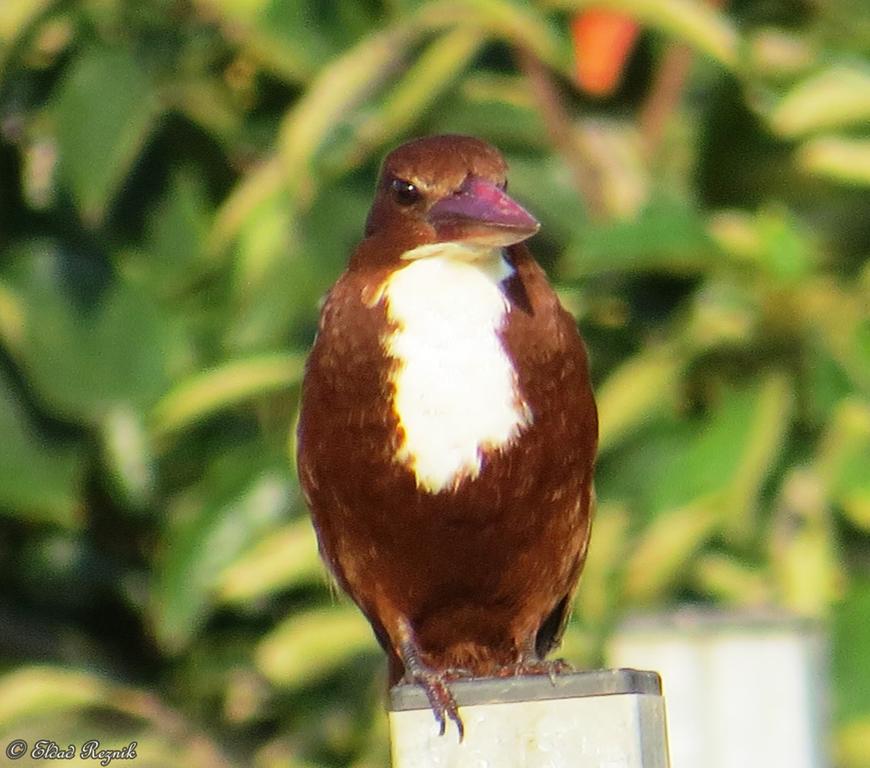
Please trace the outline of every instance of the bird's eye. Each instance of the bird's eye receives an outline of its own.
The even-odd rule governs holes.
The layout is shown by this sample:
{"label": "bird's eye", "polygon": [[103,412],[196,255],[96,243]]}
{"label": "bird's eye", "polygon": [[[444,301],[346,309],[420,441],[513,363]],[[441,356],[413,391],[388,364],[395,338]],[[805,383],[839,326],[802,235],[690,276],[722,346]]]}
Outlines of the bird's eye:
{"label": "bird's eye", "polygon": [[421,197],[421,192],[415,185],[407,181],[396,178],[391,181],[391,189],[396,200],[400,205],[409,206],[419,201]]}

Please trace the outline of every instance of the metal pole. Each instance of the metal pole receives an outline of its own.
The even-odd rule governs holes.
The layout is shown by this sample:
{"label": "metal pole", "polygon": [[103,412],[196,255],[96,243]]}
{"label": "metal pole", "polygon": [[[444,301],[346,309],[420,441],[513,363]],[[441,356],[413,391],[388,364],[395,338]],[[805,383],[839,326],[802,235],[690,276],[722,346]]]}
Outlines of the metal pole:
{"label": "metal pole", "polygon": [[401,684],[390,691],[390,720],[393,768],[613,768],[669,768],[664,698],[658,673],[619,668],[561,675],[552,680],[545,676],[474,679],[450,684],[465,726],[465,738],[460,744],[456,727],[451,724],[441,737],[423,691],[417,686]]}

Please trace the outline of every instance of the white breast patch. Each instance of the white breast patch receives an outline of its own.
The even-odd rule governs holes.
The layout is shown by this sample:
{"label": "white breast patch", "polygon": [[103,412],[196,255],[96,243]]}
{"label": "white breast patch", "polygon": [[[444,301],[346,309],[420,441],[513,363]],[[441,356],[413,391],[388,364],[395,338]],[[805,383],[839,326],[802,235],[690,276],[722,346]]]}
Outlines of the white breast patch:
{"label": "white breast patch", "polygon": [[391,275],[382,288],[388,316],[397,329],[383,340],[386,353],[399,362],[392,379],[395,386],[393,406],[405,435],[395,458],[413,470],[419,487],[433,493],[452,487],[464,477],[476,477],[481,468],[481,450],[498,448],[512,441],[531,420],[531,413],[518,392],[516,373],[498,334],[510,307],[500,285],[513,271],[497,251],[485,260],[470,261],[459,245],[443,244],[426,247],[427,255],[414,259]]}

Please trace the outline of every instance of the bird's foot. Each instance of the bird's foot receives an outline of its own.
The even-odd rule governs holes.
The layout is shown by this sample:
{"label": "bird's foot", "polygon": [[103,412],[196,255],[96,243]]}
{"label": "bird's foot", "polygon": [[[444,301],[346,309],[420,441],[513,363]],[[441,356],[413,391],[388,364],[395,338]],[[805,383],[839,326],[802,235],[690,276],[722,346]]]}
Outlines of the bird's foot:
{"label": "bird's foot", "polygon": [[551,682],[555,684],[556,676],[573,673],[574,669],[568,662],[563,659],[546,660],[535,657],[524,657],[515,663],[505,666],[499,670],[498,676],[503,677],[533,675],[547,675]]}
{"label": "bird's foot", "polygon": [[399,645],[399,655],[405,670],[404,678],[406,682],[420,686],[424,691],[439,727],[440,735],[444,735],[448,718],[456,724],[460,743],[464,737],[464,726],[455,700],[448,686],[447,681],[469,676],[468,671],[460,668],[449,668],[445,670],[434,670],[423,661],[409,623],[404,619],[400,624],[401,638]]}
{"label": "bird's foot", "polygon": [[407,669],[405,677],[407,682],[418,685],[424,690],[438,725],[440,735],[445,735],[447,717],[457,725],[460,743],[464,737],[464,725],[458,710],[456,702],[447,684],[447,679],[453,679],[450,674],[453,670],[438,672],[421,665],[413,669]]}
{"label": "bird's foot", "polygon": [[441,672],[445,680],[450,682],[455,681],[471,679],[475,677],[474,673],[469,669],[461,667],[448,667]]}

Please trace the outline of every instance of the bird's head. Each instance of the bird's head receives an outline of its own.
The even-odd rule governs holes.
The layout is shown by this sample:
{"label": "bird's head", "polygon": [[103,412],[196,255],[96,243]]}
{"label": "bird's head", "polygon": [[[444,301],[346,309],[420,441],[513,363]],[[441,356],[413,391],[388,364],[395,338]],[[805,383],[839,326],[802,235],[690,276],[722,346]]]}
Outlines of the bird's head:
{"label": "bird's head", "polygon": [[492,146],[476,138],[457,135],[442,135],[417,139],[395,149],[384,160],[379,178],[375,199],[366,223],[366,236],[394,236],[418,246],[431,244],[454,243],[469,248],[490,251],[520,242],[534,235],[540,229],[538,221],[506,193],[506,164],[500,153]]}

